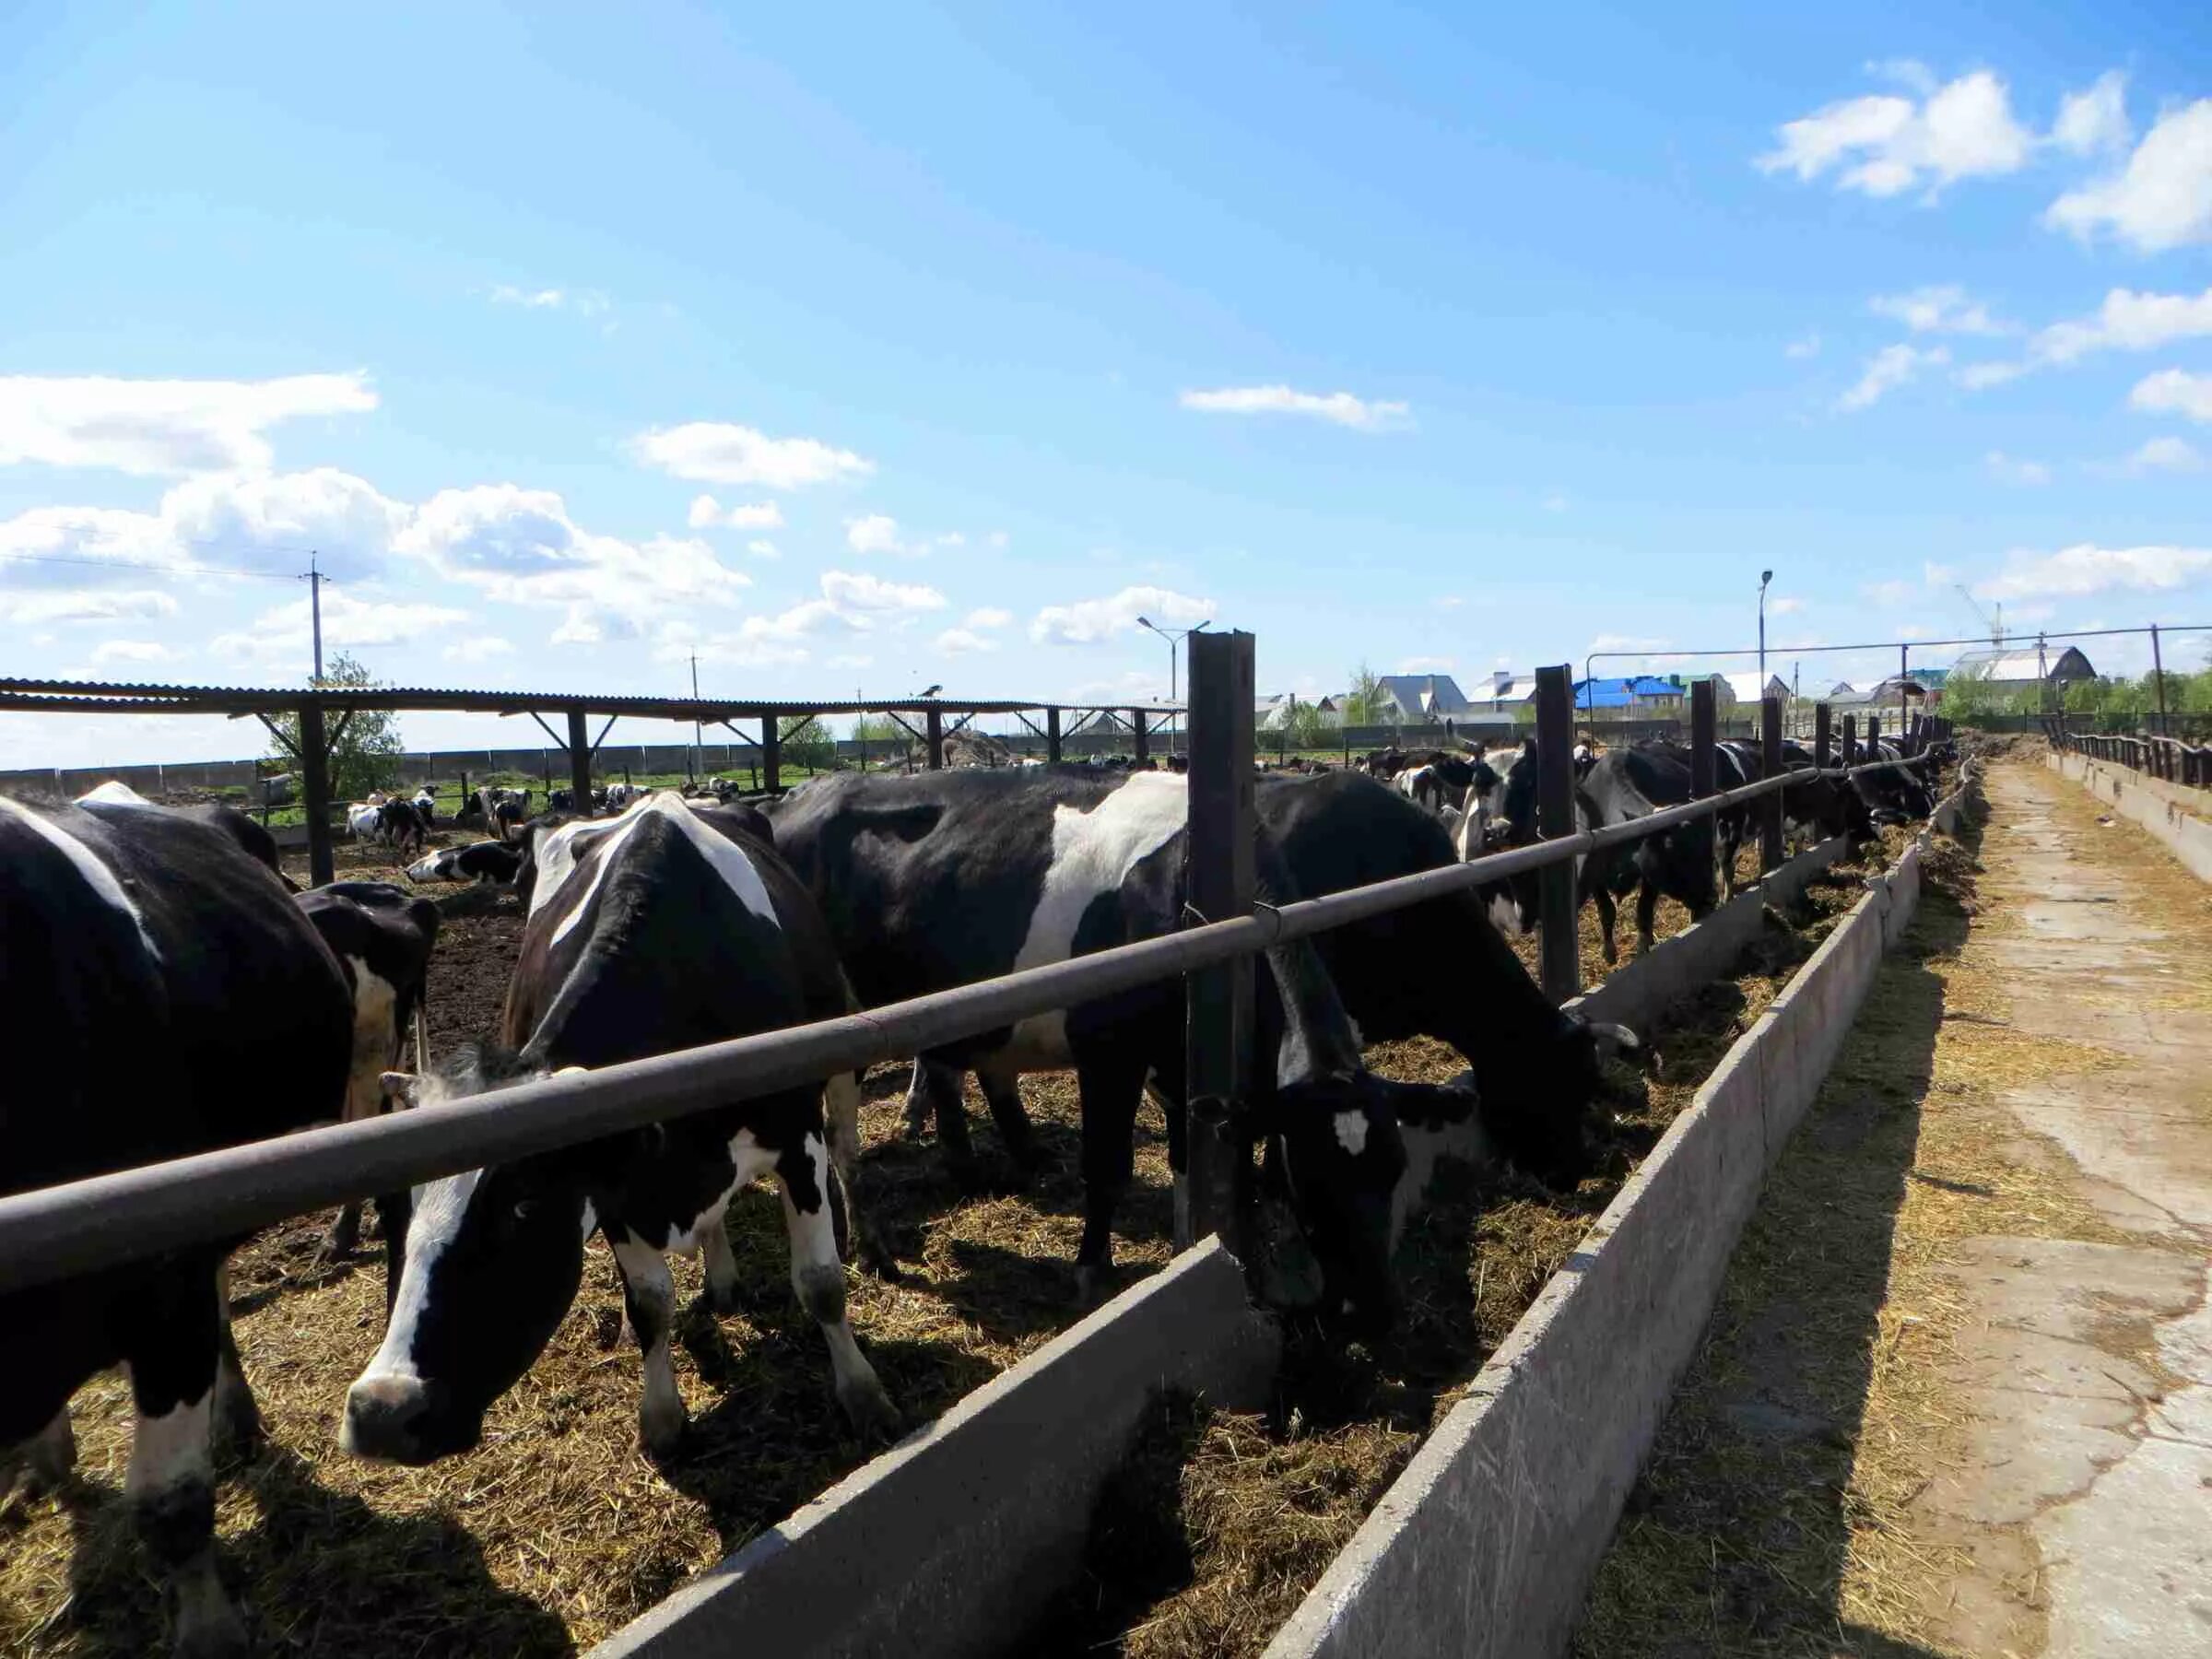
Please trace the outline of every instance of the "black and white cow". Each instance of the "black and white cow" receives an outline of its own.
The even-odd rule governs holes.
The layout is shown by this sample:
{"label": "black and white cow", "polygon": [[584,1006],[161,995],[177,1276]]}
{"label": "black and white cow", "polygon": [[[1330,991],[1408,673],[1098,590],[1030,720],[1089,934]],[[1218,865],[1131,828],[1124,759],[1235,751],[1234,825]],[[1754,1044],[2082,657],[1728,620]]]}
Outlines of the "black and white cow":
{"label": "black and white cow", "polygon": [[[1934,802],[1930,781],[1934,772],[1931,762],[1925,759],[1912,767],[1894,766],[1855,775],[1850,780],[1858,801],[1864,806],[1871,824],[1900,824],[1926,818],[1933,810]],[[1905,758],[1896,743],[1880,740],[1871,752],[1862,752],[1860,764],[1870,764],[1877,760],[1898,761]]]}
{"label": "black and white cow", "polygon": [[[1468,1060],[1479,1099],[1477,1118],[1486,1143],[1499,1154],[1551,1185],[1571,1188],[1589,1169],[1589,1134],[1598,1111],[1602,1059],[1640,1045],[1626,1027],[1590,1024],[1560,1011],[1534,982],[1487,916],[1487,897],[1467,891],[1324,931],[1314,941],[1361,1040],[1369,1043],[1421,1035],[1445,1041]],[[1260,821],[1277,844],[1300,896],[1310,899],[1453,865],[1458,854],[1438,823],[1391,787],[1355,771],[1263,781],[1254,798]],[[959,1110],[958,1077],[920,1067],[916,1084],[942,1124]],[[1009,1105],[986,1083],[986,1094],[1002,1126]]]}
{"label": "black and white cow", "polygon": [[434,788],[429,784],[421,785],[410,801],[426,830],[434,826],[436,818],[436,796]]}
{"label": "black and white cow", "polygon": [[[908,778],[827,776],[785,798],[770,814],[778,845],[818,896],[864,1004],[880,1004],[1171,933],[1183,924],[1188,780],[1171,772],[1107,775],[1077,768],[949,771]],[[1304,941],[1271,950],[1255,980],[1255,1074],[1246,1135],[1273,1141],[1288,1168],[1292,1206],[1324,1277],[1324,1314],[1354,1329],[1386,1326],[1393,1311],[1388,1262],[1392,1199],[1405,1159],[1399,1121],[1465,1119],[1475,1104],[1471,1090],[1390,1083],[1366,1071],[1354,1030],[1318,953]],[[1001,1029],[933,1053],[926,1058],[979,1075],[1009,1145],[1018,1155],[1028,1137],[1016,1079],[1022,1071],[1074,1068],[1081,1098],[1085,1222],[1077,1275],[1087,1294],[1112,1263],[1112,1218],[1132,1175],[1134,1117],[1149,1077],[1167,1104],[1171,1158],[1182,1169],[1184,991],[1171,979]],[[1298,895],[1272,840],[1263,835],[1256,852],[1262,892],[1277,903]]]}
{"label": "black and white cow", "polygon": [[[348,1122],[382,1114],[388,1103],[382,1077],[397,1066],[406,1033],[414,1033],[418,1067],[428,1064],[428,1045],[424,1017],[428,971],[441,920],[436,904],[388,883],[347,881],[299,893],[296,902],[335,957],[347,977],[353,1006],[352,1059],[342,1117]],[[324,1252],[335,1259],[350,1254],[358,1240],[361,1205],[346,1203],[326,1241]]]}
{"label": "black and white cow", "polygon": [[479,788],[477,794],[477,804],[483,817],[484,828],[502,841],[509,841],[528,818],[528,791],[488,786]]}
{"label": "black and white cow", "polygon": [[[725,1207],[737,1187],[771,1172],[782,1187],[795,1292],[828,1340],[838,1401],[865,1432],[895,1425],[896,1414],[851,1335],[828,1191],[833,1160],[844,1181],[854,1237],[865,1237],[849,1179],[857,1139],[858,1081],[849,1073],[831,1078],[826,1149],[822,1086],[810,1086],[684,1116],[640,1131],[429,1183],[415,1192],[396,1292],[382,1346],[348,1393],[342,1443],[362,1455],[419,1465],[476,1445],[486,1411],[540,1354],[576,1296],[588,1235],[604,1231],[620,1268],[630,1323],[645,1356],[641,1436],[656,1453],[674,1450],[687,1420],[669,1359],[674,1290],[663,1252],[704,1250],[710,1305],[729,1307],[736,1273],[725,1229]],[[697,811],[666,791],[617,819],[571,822],[539,838],[537,881],[502,1019],[501,1045],[469,1049],[438,1074],[389,1080],[423,1103],[845,1014],[852,1002],[832,943],[807,892],[774,853],[715,813]]]}
{"label": "black and white cow", "polygon": [[[138,803],[41,804],[0,798],[0,1038],[11,1058],[11,1085],[0,1094],[0,1190],[23,1191],[283,1134],[338,1115],[345,1091],[352,1012],[338,963],[291,900],[220,823]],[[0,1379],[0,1447],[35,1441],[29,1460],[45,1476],[65,1474],[75,1454],[66,1409],[74,1390],[101,1368],[127,1365],[136,1419],[126,1488],[139,1534],[171,1594],[176,1653],[199,1656],[243,1651],[246,1634],[215,1569],[210,1428],[250,1436],[256,1418],[230,1337],[220,1270],[231,1239],[173,1250],[148,1260],[0,1295],[0,1328],[12,1334]],[[260,1082],[241,1088],[240,1066],[249,1054]]]}
{"label": "black and white cow", "polygon": [[241,811],[215,803],[176,807],[159,807],[119,781],[110,780],[77,798],[76,805],[135,806],[169,813],[214,827],[233,841],[257,863],[276,876],[288,891],[299,892],[298,885],[283,873],[276,841],[266,827]]}
{"label": "black and white cow", "polygon": [[498,841],[487,841],[443,849],[407,867],[408,879],[418,882],[440,882],[512,883],[524,855],[521,848]]}

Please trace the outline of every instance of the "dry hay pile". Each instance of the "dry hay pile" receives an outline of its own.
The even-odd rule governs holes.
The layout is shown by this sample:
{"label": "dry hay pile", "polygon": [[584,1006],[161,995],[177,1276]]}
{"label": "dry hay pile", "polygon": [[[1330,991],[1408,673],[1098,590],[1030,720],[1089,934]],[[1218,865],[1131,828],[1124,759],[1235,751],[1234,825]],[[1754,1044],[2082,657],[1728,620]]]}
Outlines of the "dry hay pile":
{"label": "dry hay pile", "polygon": [[[1269,1409],[1256,1413],[1226,1412],[1188,1397],[1164,1397],[1095,1511],[1083,1575],[1029,1647],[1035,1653],[1105,1650],[1144,1659],[1260,1653],[1503,1337],[1734,1043],[1761,1014],[1907,838],[1896,835],[1811,882],[1784,925],[1773,922],[1739,960],[1735,976],[1703,986],[1648,1036],[1649,1073],[1611,1066],[1606,1087],[1612,1117],[1599,1171],[1571,1194],[1557,1194],[1510,1170],[1444,1166],[1430,1207],[1409,1223],[1397,1265],[1405,1302],[1400,1326],[1382,1343],[1342,1350],[1292,1337]],[[1374,1069],[1403,1080],[1442,1081],[1465,1065],[1443,1044],[1418,1039],[1372,1050]]]}
{"label": "dry hay pile", "polygon": [[[385,1299],[380,1245],[332,1268],[313,1259],[327,1217],[308,1218],[263,1234],[233,1257],[230,1286],[243,1361],[269,1428],[268,1446],[219,1470],[218,1529],[226,1574],[244,1597],[264,1653],[555,1654],[594,1642],[874,1455],[836,1408],[823,1342],[789,1291],[784,1223],[772,1187],[761,1184],[734,1201],[730,1230],[748,1306],[718,1321],[694,1309],[680,1321],[677,1368],[695,1428],[681,1457],[658,1469],[636,1445],[640,1359],[622,1325],[618,1278],[603,1242],[590,1246],[579,1300],[545,1355],[489,1416],[481,1449],[422,1471],[371,1465],[339,1453],[335,1437],[345,1388],[381,1341]],[[1078,1105],[1071,1077],[1031,1078],[1025,1092],[1049,1168],[1029,1192],[974,1194],[955,1188],[935,1148],[902,1140],[904,1069],[882,1069],[868,1080],[861,1183],[908,1277],[897,1286],[851,1273],[851,1323],[909,1423],[935,1415],[1079,1317],[1071,1265],[1081,1231]],[[157,1649],[163,1615],[120,1496],[131,1430],[127,1383],[105,1372],[76,1398],[79,1476],[58,1497],[15,1501],[0,1518],[0,1652],[22,1657],[138,1655]],[[443,924],[429,999],[434,1053],[494,1029],[521,928],[512,904]],[[1139,1114],[1135,1180],[1117,1218],[1117,1267],[1123,1282],[1158,1269],[1170,1256],[1169,1173],[1156,1114]],[[390,876],[376,849],[340,848],[341,877]],[[996,1143],[980,1098],[971,1096],[981,1158],[992,1160]],[[700,1289],[696,1263],[673,1264],[682,1303]]]}

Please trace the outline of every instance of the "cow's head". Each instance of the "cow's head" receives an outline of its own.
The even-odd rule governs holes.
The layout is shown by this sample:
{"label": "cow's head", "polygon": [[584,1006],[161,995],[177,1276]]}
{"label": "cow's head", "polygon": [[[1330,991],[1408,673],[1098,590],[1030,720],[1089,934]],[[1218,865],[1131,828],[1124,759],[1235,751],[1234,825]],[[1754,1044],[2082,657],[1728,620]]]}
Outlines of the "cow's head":
{"label": "cow's head", "polygon": [[[594,1223],[581,1171],[571,1159],[533,1159],[447,1178],[416,1188],[392,1262],[387,1330],[378,1352],[348,1391],[340,1442],[346,1451],[368,1458],[419,1465],[472,1448],[480,1441],[485,1412],[540,1355],[572,1302],[581,1279],[583,1242]],[[385,1088],[409,1103],[435,1111],[440,1102],[546,1076],[548,1069],[484,1049],[470,1049],[433,1075],[385,1074]]]}

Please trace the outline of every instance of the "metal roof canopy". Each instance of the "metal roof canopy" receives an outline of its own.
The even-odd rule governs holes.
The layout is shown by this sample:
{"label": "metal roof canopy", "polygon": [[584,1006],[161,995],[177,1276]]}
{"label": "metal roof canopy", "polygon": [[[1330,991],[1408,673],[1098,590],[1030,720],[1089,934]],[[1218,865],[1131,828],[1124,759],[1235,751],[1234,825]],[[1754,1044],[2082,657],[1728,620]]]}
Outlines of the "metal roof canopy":
{"label": "metal roof canopy", "polygon": [[507,692],[432,688],[238,688],[0,678],[0,712],[218,713],[237,717],[318,707],[331,713],[363,709],[421,712],[469,712],[504,715],[585,709],[593,712],[688,723],[787,716],[898,713],[1011,714],[1058,709],[1181,715],[1182,705],[1137,702],[987,700],[914,698],[821,702],[790,700],[658,698],[613,693]]}

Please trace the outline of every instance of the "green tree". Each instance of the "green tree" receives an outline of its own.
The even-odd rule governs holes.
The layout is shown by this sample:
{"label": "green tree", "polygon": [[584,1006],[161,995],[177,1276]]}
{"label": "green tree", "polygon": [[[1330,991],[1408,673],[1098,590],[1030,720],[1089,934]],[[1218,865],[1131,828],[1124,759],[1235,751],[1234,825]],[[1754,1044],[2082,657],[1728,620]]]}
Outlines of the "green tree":
{"label": "green tree", "polygon": [[1388,704],[1380,677],[1374,675],[1365,662],[1361,662],[1352,672],[1345,703],[1343,719],[1347,725],[1362,726],[1379,724],[1385,719]]}
{"label": "green tree", "polygon": [[802,715],[786,715],[779,721],[782,764],[786,766],[804,766],[813,771],[830,770],[836,763],[835,744],[827,727],[817,718]]}
{"label": "green tree", "polygon": [[852,735],[854,740],[867,742],[872,745],[901,743],[908,740],[908,735],[889,716],[863,714],[855,718]]}
{"label": "green tree", "polygon": [[[337,733],[330,747],[329,785],[334,800],[359,800],[371,792],[394,790],[399,780],[399,759],[405,749],[394,712],[361,708],[349,714],[326,716],[326,732]],[[325,676],[312,683],[320,689],[371,688],[380,684],[359,661],[342,651],[327,665]],[[298,769],[297,747],[300,737],[298,714],[294,712],[274,717],[284,741],[273,741],[267,759],[284,771]]]}
{"label": "green tree", "polygon": [[1324,747],[1328,742],[1328,732],[1317,702],[1301,700],[1288,708],[1281,716],[1281,726],[1290,747],[1302,750]]}

